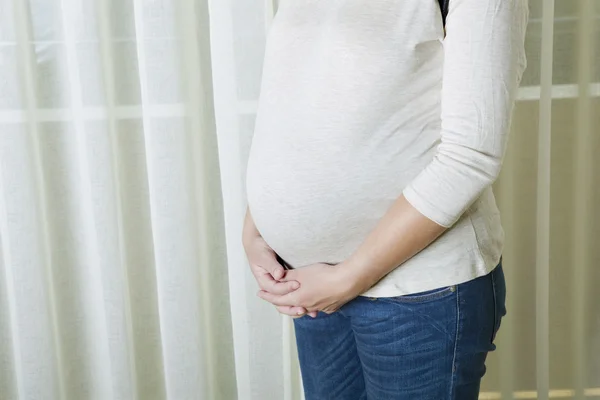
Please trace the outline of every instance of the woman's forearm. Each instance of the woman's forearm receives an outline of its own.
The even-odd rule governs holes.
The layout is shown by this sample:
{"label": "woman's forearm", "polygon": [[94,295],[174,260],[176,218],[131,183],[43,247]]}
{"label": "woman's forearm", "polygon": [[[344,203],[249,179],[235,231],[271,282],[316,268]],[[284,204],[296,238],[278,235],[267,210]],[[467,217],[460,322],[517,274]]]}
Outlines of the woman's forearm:
{"label": "woman's forearm", "polygon": [[427,218],[412,206],[402,195],[389,209],[363,243],[343,264],[342,272],[347,274],[360,293],[364,292],[393,270],[429,245],[447,229]]}
{"label": "woman's forearm", "polygon": [[242,242],[247,244],[247,241],[255,238],[261,236],[254,222],[251,214],[249,208],[247,208],[244,221],[242,233]]}

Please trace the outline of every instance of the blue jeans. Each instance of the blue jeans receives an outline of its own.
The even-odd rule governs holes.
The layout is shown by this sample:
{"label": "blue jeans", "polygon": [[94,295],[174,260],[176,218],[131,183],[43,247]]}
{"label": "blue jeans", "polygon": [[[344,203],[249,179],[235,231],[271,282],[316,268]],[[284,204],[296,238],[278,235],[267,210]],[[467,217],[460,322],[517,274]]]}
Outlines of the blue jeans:
{"label": "blue jeans", "polygon": [[485,361],[488,352],[495,349],[493,342],[505,312],[506,289],[502,266],[498,265],[490,274],[462,284],[412,295],[388,298],[376,298],[358,297],[333,314],[319,313],[316,319],[307,316],[294,320],[303,384],[307,400],[477,400],[481,379],[485,373]]}

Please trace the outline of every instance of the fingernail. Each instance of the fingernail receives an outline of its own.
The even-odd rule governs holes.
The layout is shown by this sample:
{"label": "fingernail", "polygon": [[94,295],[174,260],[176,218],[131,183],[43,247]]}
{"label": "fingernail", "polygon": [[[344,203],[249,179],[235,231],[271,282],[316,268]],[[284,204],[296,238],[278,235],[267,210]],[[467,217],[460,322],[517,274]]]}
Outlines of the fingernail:
{"label": "fingernail", "polygon": [[297,314],[298,315],[302,315],[305,314],[301,311],[298,311]]}
{"label": "fingernail", "polygon": [[298,282],[292,282],[291,285],[292,289],[298,289],[300,286]]}

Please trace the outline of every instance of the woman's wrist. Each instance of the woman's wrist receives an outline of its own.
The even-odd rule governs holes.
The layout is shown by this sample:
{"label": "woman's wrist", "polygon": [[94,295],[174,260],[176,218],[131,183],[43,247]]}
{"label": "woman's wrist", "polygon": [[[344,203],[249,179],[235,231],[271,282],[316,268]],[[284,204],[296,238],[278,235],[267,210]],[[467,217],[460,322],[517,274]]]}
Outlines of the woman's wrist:
{"label": "woman's wrist", "polygon": [[358,261],[351,258],[335,266],[339,269],[338,273],[340,274],[342,280],[348,291],[357,296],[365,292],[377,283],[379,279],[373,274],[373,269],[368,268],[364,265],[358,263]]}

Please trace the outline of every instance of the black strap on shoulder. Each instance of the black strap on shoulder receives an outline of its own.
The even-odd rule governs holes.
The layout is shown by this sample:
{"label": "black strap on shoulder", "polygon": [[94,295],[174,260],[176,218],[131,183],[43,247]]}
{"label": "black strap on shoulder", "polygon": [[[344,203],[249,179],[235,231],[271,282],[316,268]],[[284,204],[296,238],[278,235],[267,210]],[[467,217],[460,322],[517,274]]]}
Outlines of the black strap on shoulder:
{"label": "black strap on shoulder", "polygon": [[451,0],[438,0],[441,8],[442,16],[444,25],[445,27],[446,20],[447,14],[448,16],[449,2]]}

